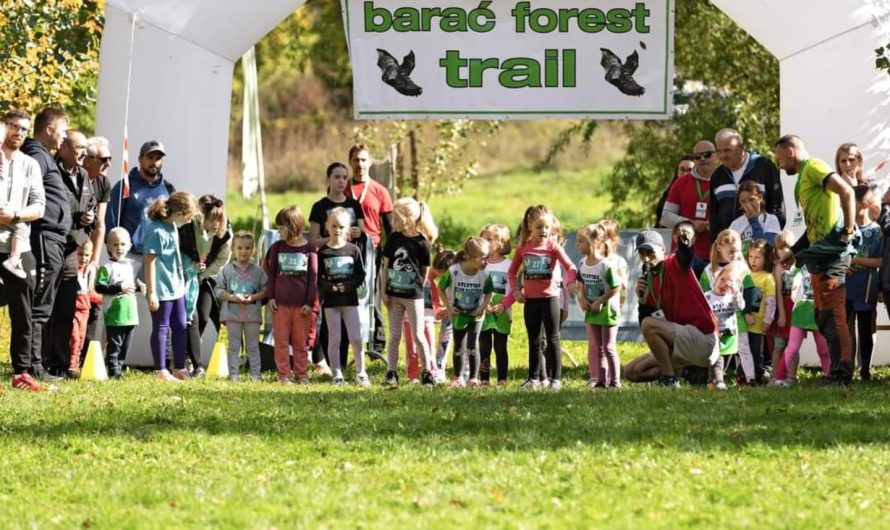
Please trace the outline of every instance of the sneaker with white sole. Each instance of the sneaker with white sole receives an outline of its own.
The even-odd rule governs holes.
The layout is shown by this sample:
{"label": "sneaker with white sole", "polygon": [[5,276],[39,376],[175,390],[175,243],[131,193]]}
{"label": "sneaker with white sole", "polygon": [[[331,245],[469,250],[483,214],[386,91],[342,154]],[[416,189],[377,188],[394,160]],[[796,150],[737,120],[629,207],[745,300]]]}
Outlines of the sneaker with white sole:
{"label": "sneaker with white sole", "polygon": [[5,269],[15,276],[21,279],[27,279],[27,274],[23,267],[22,260],[18,257],[9,256],[2,264]]}
{"label": "sneaker with white sole", "polygon": [[332,379],[332,384],[337,386],[342,385],[343,385],[345,381],[343,376],[341,375],[343,374],[336,374]]}
{"label": "sneaker with white sole", "polygon": [[166,369],[159,370],[154,371],[155,378],[162,381],[171,382],[177,382],[180,380],[175,377]]}
{"label": "sneaker with white sole", "polygon": [[21,390],[39,392],[48,391],[47,387],[35,381],[30,374],[24,373],[12,376],[12,387]]}
{"label": "sneaker with white sole", "polygon": [[528,379],[519,387],[522,389],[531,390],[535,390],[539,388],[541,383],[536,379]]}
{"label": "sneaker with white sole", "polygon": [[184,381],[192,378],[191,377],[189,370],[185,368],[182,369],[174,369],[172,373],[173,377],[181,381]]}
{"label": "sneaker with white sole", "polygon": [[561,382],[559,379],[551,379],[549,385],[549,389],[552,390],[561,390],[562,387]]}
{"label": "sneaker with white sole", "polygon": [[367,374],[363,373],[358,375],[356,379],[356,383],[359,387],[366,388],[371,386],[370,380]]}
{"label": "sneaker with white sole", "polygon": [[384,386],[395,387],[399,386],[399,379],[398,375],[395,371],[389,370],[386,375],[383,384]]}

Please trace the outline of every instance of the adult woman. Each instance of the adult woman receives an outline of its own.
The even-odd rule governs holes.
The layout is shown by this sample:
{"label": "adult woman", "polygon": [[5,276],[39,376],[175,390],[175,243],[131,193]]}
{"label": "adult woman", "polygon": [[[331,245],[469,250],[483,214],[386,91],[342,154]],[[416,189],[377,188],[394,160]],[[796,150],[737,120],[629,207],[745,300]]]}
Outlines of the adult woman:
{"label": "adult woman", "polygon": [[187,284],[186,309],[189,321],[188,330],[188,354],[193,366],[194,376],[203,375],[203,363],[201,357],[201,338],[208,323],[212,321],[218,333],[220,328],[219,317],[219,303],[214,293],[216,285],[216,275],[229,260],[231,255],[232,230],[225,213],[223,200],[209,194],[201,197],[198,201],[198,212],[192,220],[179,228],[183,265],[188,274]]}
{"label": "adult woman", "polygon": [[656,211],[655,226],[658,227],[665,228],[661,222],[665,203],[667,199],[670,189],[680,176],[692,173],[694,166],[694,158],[690,155],[684,155],[679,161],[675,169],[675,172],[671,181],[665,189],[657,204]]}
{"label": "adult woman", "polygon": [[[346,210],[350,218],[351,224],[348,239],[364,250],[364,216],[361,203],[345,194],[349,180],[348,170],[344,164],[335,162],[328,166],[326,171],[327,185],[327,195],[312,205],[309,217],[310,235],[310,240],[319,249],[328,242],[328,235],[325,226],[329,212],[335,208],[340,207]],[[313,362],[317,367],[317,371],[325,373],[329,371],[327,364],[327,328],[322,320],[319,339],[313,349]],[[341,341],[340,353],[343,367],[345,365],[349,345],[348,341]],[[341,331],[341,336],[348,336],[344,324]]]}
{"label": "adult woman", "polygon": [[836,152],[835,161],[835,165],[837,173],[852,186],[863,185],[868,184],[863,177],[862,165],[863,165],[862,153],[858,146],[854,143],[844,143],[839,146]]}

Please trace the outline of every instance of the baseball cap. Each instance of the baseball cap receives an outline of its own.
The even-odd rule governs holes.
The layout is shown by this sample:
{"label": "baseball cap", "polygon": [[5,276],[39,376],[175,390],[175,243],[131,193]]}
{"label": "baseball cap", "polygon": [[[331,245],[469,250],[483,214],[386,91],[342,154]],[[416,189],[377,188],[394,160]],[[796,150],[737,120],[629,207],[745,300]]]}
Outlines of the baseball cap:
{"label": "baseball cap", "polygon": [[163,155],[166,156],[165,148],[164,148],[163,144],[156,140],[151,140],[144,143],[141,148],[139,155],[140,157],[153,152],[159,152]]}
{"label": "baseball cap", "polygon": [[655,250],[656,246],[661,247],[662,251],[665,248],[664,241],[660,233],[653,230],[646,230],[637,235],[636,242],[636,246],[637,250],[643,249],[646,250]]}

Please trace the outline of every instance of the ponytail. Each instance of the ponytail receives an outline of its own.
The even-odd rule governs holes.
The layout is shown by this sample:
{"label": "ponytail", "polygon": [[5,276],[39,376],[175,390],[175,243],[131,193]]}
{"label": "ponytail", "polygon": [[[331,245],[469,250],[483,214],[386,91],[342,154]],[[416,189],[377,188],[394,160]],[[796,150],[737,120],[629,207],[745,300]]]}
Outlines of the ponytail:
{"label": "ponytail", "polygon": [[431,244],[437,240],[439,231],[433,219],[431,211],[429,207],[425,202],[420,201],[418,202],[419,210],[419,215],[415,225],[418,232],[424,235]]}

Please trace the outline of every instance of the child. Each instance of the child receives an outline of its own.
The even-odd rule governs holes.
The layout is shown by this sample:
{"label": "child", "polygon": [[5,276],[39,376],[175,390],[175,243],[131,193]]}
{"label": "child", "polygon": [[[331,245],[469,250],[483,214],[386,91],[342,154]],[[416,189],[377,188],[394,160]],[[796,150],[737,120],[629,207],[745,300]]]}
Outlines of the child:
{"label": "child", "polygon": [[[882,263],[884,241],[881,229],[878,224],[871,220],[869,213],[877,202],[874,190],[867,186],[856,186],[854,190],[857,210],[856,222],[862,235],[856,254],[851,261],[852,274],[846,278],[846,299],[847,321],[853,344],[853,357],[858,350],[860,362],[860,376],[862,381],[871,381],[870,367],[874,347],[874,338],[879,287],[878,270]],[[856,340],[858,335],[858,348]]]}
{"label": "child", "polygon": [[785,229],[779,232],[774,240],[775,262],[773,272],[777,293],[777,318],[766,340],[772,342],[770,350],[772,354],[771,365],[773,369],[773,377],[770,383],[771,386],[780,386],[780,380],[776,377],[779,367],[783,365],[784,352],[789,340],[791,324],[791,317],[794,305],[792,298],[793,282],[795,273],[793,269],[794,259],[784,260],[779,259],[780,254],[794,245],[795,237],[790,230]]}
{"label": "child", "polygon": [[737,232],[742,240],[743,250],[746,254],[752,240],[763,239],[771,244],[781,229],[777,216],[763,211],[763,198],[759,183],[753,180],[747,180],[740,185],[738,193],[739,203],[744,213],[732,222],[729,228]]}
{"label": "child", "polygon": [[[187,342],[185,297],[186,281],[181,255],[177,226],[189,222],[197,211],[197,199],[188,192],[181,191],[155,200],[148,209],[149,224],[145,225],[143,242],[146,294],[152,319],[151,347],[156,378],[166,381],[187,380],[190,376],[185,366]],[[174,366],[172,376],[166,367],[166,353],[168,333],[171,337]]]}
{"label": "child", "polygon": [[356,383],[361,387],[369,387],[370,383],[364,364],[361,323],[358,310],[358,290],[366,280],[362,254],[358,246],[347,241],[352,220],[346,209],[337,206],[329,212],[325,226],[328,237],[326,242],[318,252],[319,268],[318,282],[322,290],[322,304],[328,336],[328,349],[334,385],[342,385],[344,381],[341,365],[340,345],[341,341],[341,322],[345,322],[347,338],[351,344],[356,367]]}
{"label": "child", "polygon": [[313,308],[317,298],[317,276],[318,268],[316,246],[303,237],[306,222],[299,207],[294,205],[279,210],[275,220],[281,239],[272,245],[266,255],[269,304],[273,317],[273,331],[275,339],[274,354],[279,383],[288,384],[292,382],[291,363],[288,346],[293,345],[293,370],[298,384],[308,384],[308,338]]}
{"label": "child", "polygon": [[233,253],[235,259],[224,266],[217,275],[215,294],[221,301],[220,320],[225,323],[228,331],[228,358],[229,376],[232,381],[239,381],[240,355],[243,343],[247,352],[251,377],[255,381],[261,380],[261,362],[259,346],[259,335],[261,320],[260,309],[267,287],[267,277],[265,271],[253,262],[255,243],[253,234],[242,229],[233,235]]}
{"label": "child", "polygon": [[[751,311],[750,300],[754,290],[754,284],[742,253],[742,244],[738,233],[731,229],[725,229],[718,234],[712,245],[710,261],[705,267],[700,276],[700,282],[703,292],[708,292],[715,281],[717,272],[724,266],[730,263],[738,263],[743,271],[742,276],[742,290],[745,301],[745,309],[737,314],[739,351],[751,352],[748,342],[748,329],[745,314]],[[740,382],[747,383],[747,379],[736,363],[736,373]],[[734,360],[739,363],[738,357]]]}
{"label": "child", "polygon": [[614,266],[622,283],[619,301],[621,307],[623,307],[627,299],[628,277],[629,279],[627,261],[618,253],[618,249],[621,244],[620,231],[620,225],[617,221],[610,219],[604,219],[599,222],[605,230],[607,239],[611,241],[611,251],[609,258],[614,262]]}
{"label": "child", "polygon": [[462,357],[469,357],[469,376],[468,385],[472,387],[478,386],[479,353],[477,345],[484,312],[491,298],[492,289],[484,270],[489,251],[489,243],[481,237],[469,237],[455,257],[454,262],[438,281],[438,287],[441,300],[452,318],[455,343],[453,361],[454,376],[452,382],[452,387],[464,386],[461,374],[463,366]]}
{"label": "child", "polygon": [[724,380],[724,361],[726,357],[738,353],[738,324],[737,313],[744,308],[744,300],[740,287],[740,277],[744,271],[738,262],[731,262],[722,268],[717,274],[711,290],[704,295],[717,320],[718,330],[719,355],[710,369],[709,383],[715,390],[727,390]]}
{"label": "child", "polygon": [[577,290],[577,298],[580,309],[585,312],[585,325],[588,341],[589,387],[594,388],[620,388],[620,365],[616,354],[617,326],[619,318],[619,294],[622,282],[616,267],[616,262],[609,259],[613,243],[602,224],[582,226],[577,235],[581,250],[587,250],[580,263]]}
{"label": "child", "polygon": [[756,384],[761,381],[764,374],[764,361],[763,357],[764,335],[774,319],[776,307],[776,286],[772,271],[772,259],[773,253],[768,242],[760,238],[751,243],[748,250],[748,264],[755,288],[751,301],[751,312],[744,315],[748,329],[748,350],[741,349],[741,357],[743,368],[750,384]]}
{"label": "child", "polygon": [[[529,377],[523,388],[539,388],[538,378],[540,365],[539,352],[543,328],[546,335],[548,346],[552,348],[554,353],[553,377],[550,382],[550,389],[561,389],[560,311],[558,287],[553,280],[557,260],[566,270],[566,280],[570,285],[574,284],[577,270],[564,251],[551,237],[554,216],[546,205],[536,205],[528,208],[524,214],[520,230],[518,247],[508,270],[508,281],[516,301],[525,302],[524,313],[529,345]],[[523,286],[519,291],[517,276],[521,265],[523,269]]]}
{"label": "child", "polygon": [[[799,359],[800,346],[808,331],[812,332],[822,367],[823,379],[829,380],[831,365],[828,342],[823,335],[819,332],[815,317],[814,293],[808,271],[804,266],[794,270],[793,279],[792,296],[794,304],[791,316],[791,324],[788,343],[784,351],[783,359],[775,368],[775,385],[782,387],[791,386],[797,382],[796,376]],[[788,257],[783,260],[788,263],[793,263],[793,258],[788,250],[784,250]]]}
{"label": "child", "polygon": [[77,273],[78,287],[76,295],[73,319],[72,335],[70,340],[69,366],[67,373],[70,378],[76,379],[80,377],[80,357],[86,335],[90,309],[90,296],[95,282],[96,270],[91,264],[93,249],[92,242],[88,239],[77,249],[78,267]]}
{"label": "child", "polygon": [[[453,263],[455,252],[438,245],[424,284],[424,315],[425,335],[431,348],[436,344],[436,368],[435,377],[437,385],[445,383],[445,361],[452,334],[452,321],[447,309],[443,306],[437,285],[437,279],[442,276]],[[417,349],[411,336],[410,325],[406,318],[403,322],[403,335],[405,342],[409,378],[413,379],[413,374],[419,373]],[[440,330],[437,340],[435,325],[440,322]]]}
{"label": "child", "polygon": [[421,384],[432,386],[436,383],[434,374],[436,367],[431,354],[431,349],[424,335],[423,286],[430,263],[430,244],[435,241],[438,231],[428,206],[411,198],[401,198],[393,204],[393,232],[387,240],[384,248],[380,279],[381,300],[388,309],[389,339],[387,345],[388,369],[384,382],[386,386],[398,386],[398,374],[399,351],[403,316],[407,313],[414,342],[419,348],[423,369]]}
{"label": "child", "polygon": [[104,319],[106,328],[107,354],[107,361],[109,376],[115,379],[120,379],[128,351],[133,330],[139,323],[135,292],[145,292],[145,284],[136,279],[134,263],[126,256],[132,245],[128,231],[122,227],[116,227],[110,230],[106,238],[106,245],[109,261],[98,269],[95,290],[110,300],[106,306]]}
{"label": "child", "polygon": [[[511,261],[507,256],[511,250],[509,227],[502,224],[492,224],[483,227],[480,236],[489,242],[489,258],[486,264],[485,273],[491,284],[492,294],[489,309],[484,316],[480,338],[480,379],[483,386],[489,386],[490,376],[491,352],[493,347],[495,353],[497,366],[497,386],[506,386],[508,373],[508,341],[512,323],[512,314],[510,310],[504,311],[501,304],[510,291],[507,276]],[[494,307],[500,307],[501,311],[494,313]]]}

